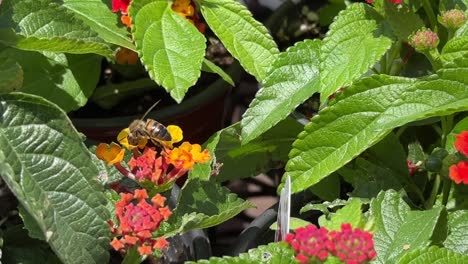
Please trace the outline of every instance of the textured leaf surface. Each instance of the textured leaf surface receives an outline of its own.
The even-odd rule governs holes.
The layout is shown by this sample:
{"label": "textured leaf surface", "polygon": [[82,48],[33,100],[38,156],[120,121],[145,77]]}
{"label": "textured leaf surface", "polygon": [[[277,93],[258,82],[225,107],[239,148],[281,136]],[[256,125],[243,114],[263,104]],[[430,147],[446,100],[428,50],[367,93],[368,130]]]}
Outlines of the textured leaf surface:
{"label": "textured leaf surface", "polygon": [[253,18],[251,13],[242,5],[236,1],[228,0],[198,0],[202,14],[211,29],[219,38],[226,48],[240,63],[246,71],[255,76],[258,81],[263,81],[275,59],[279,51],[275,43],[264,26]]}
{"label": "textured leaf surface", "polygon": [[0,61],[3,57],[15,59],[22,67],[24,74],[23,86],[18,91],[39,95],[55,103],[67,112],[73,110],[77,109],[85,104],[95,88],[99,79],[101,62],[101,57],[91,54],[82,55],[70,54],[63,54],[48,52],[41,53],[37,52],[20,50],[12,48],[8,48],[0,52]]}
{"label": "textured leaf surface", "polygon": [[17,47],[17,48],[27,50],[48,51],[74,53],[80,54],[85,53],[94,53],[106,56],[111,56],[112,52],[108,45],[88,26],[74,16],[72,12],[50,0],[21,1],[11,0],[4,0],[0,12],[0,43]]}
{"label": "textured leaf surface", "polygon": [[246,209],[253,207],[253,205],[241,199],[224,187],[222,187],[218,184],[211,182],[195,179],[190,181],[183,187],[175,210],[169,221],[172,227],[170,232],[165,231],[164,235],[168,236],[177,233],[185,232],[194,229],[201,229],[211,227],[219,224],[233,217]]}
{"label": "textured leaf surface", "polygon": [[445,46],[443,48],[441,56],[442,61],[446,63],[449,63],[459,58],[466,57],[468,54],[468,36],[462,36],[460,37],[456,37],[447,42]]}
{"label": "textured leaf surface", "polygon": [[405,5],[400,6],[395,4],[390,1],[384,1],[384,14],[387,22],[389,23],[392,30],[399,40],[406,42],[411,34],[416,31],[424,27],[425,25],[421,18],[412,10],[409,6]]}
{"label": "textured leaf surface", "polygon": [[23,70],[16,60],[12,58],[1,58],[0,65],[0,92],[10,92],[18,89],[22,87],[23,83]]}
{"label": "textured leaf surface", "polygon": [[122,26],[119,27],[118,21],[120,20],[120,13],[113,13],[108,5],[107,5],[101,0],[63,0],[63,6],[72,11],[81,19],[93,30],[98,33],[99,37],[107,42],[133,50],[135,50],[135,47],[131,41],[129,32],[128,32],[126,27]]}
{"label": "textured leaf surface", "polygon": [[326,37],[323,42],[320,55],[321,102],[325,99],[339,88],[349,84],[366,72],[375,64],[391,45],[391,41],[388,37],[382,36],[379,30],[381,18],[375,10],[365,4],[353,4],[339,14],[336,19],[331,25]]}
{"label": "textured leaf surface", "polygon": [[376,222],[376,226],[377,230],[374,235],[374,242],[377,255],[376,263],[395,263],[404,253],[428,246],[431,242],[431,238],[441,215],[442,208],[435,208],[424,211],[409,211],[409,207],[397,193],[393,191],[381,192],[378,197],[371,203],[371,212]]}
{"label": "textured leaf surface", "polygon": [[27,211],[37,222],[47,241],[59,257],[65,263],[106,263],[108,259],[108,248],[110,232],[106,221],[110,216],[105,206],[106,200],[95,178],[98,172],[96,167],[92,165],[90,154],[85,147],[78,132],[74,129],[65,114],[54,105],[39,97],[17,93],[13,93],[0,96],[0,153],[4,154],[4,159],[0,159],[0,174],[18,199]]}
{"label": "textured leaf surface", "polygon": [[296,263],[293,249],[287,244],[283,242],[276,243],[271,243],[267,245],[262,245],[257,248],[249,250],[247,253],[243,253],[236,257],[231,257],[227,256],[222,258],[217,257],[211,258],[208,260],[203,260],[196,262],[188,262],[186,263],[217,264],[253,264],[260,263],[283,264],[289,264]]}
{"label": "textured leaf surface", "polygon": [[234,81],[232,79],[223,69],[212,62],[204,58],[202,66],[202,71],[213,73],[217,74],[218,75],[225,81],[229,84],[234,87],[235,85]]}
{"label": "textured leaf surface", "polygon": [[459,210],[461,211],[456,211],[449,215],[449,234],[444,244],[445,247],[461,254],[468,255],[468,210]]}
{"label": "textured leaf surface", "polygon": [[468,109],[468,58],[464,57],[439,70],[437,74],[423,79],[414,79],[377,75],[363,79],[347,89],[316,116],[312,120],[294,143],[283,179],[290,174],[292,181],[292,192],[298,192],[316,183],[344,165],[365,150],[380,140],[394,128],[415,121],[438,115],[445,115]]}
{"label": "textured leaf surface", "polygon": [[319,74],[318,70],[320,41],[316,41],[306,40],[295,45],[279,55],[265,81],[263,88],[257,92],[256,96],[243,116],[241,123],[242,127],[242,139],[243,143],[248,142],[257,137],[285,118],[300,104],[319,90]]}
{"label": "textured leaf surface", "polygon": [[246,144],[242,145],[240,137],[240,124],[238,123],[222,130],[214,134],[205,144],[212,154],[212,161],[202,164],[197,164],[192,172],[190,172],[190,177],[197,177],[205,180],[210,178],[211,168],[223,164],[219,169],[219,174],[212,176],[215,181],[221,181],[232,180],[254,176],[280,166],[286,162],[288,158],[288,153],[291,149],[291,145],[297,135],[304,127],[292,118],[287,118],[262,135]]}
{"label": "textured leaf surface", "polygon": [[425,248],[408,253],[403,256],[397,264],[427,264],[429,263],[434,264],[461,264],[468,263],[468,256],[464,255],[458,254],[448,249],[444,248],[440,248],[433,246],[434,247]]}
{"label": "textured leaf surface", "polygon": [[136,47],[142,62],[148,70],[151,78],[166,89],[177,102],[181,102],[189,87],[195,84],[200,75],[202,63],[204,58],[206,45],[204,36],[189,21],[172,11],[171,6],[172,2],[156,0],[154,1],[143,1],[139,3],[132,4],[129,9],[129,13],[134,22],[132,29],[135,40]]}
{"label": "textured leaf surface", "polygon": [[321,227],[325,227],[329,230],[340,230],[342,223],[350,223],[352,227],[359,227],[360,224],[363,217],[362,212],[361,206],[362,206],[361,202],[357,199],[353,199],[346,205],[335,213],[330,216],[331,220],[327,220],[323,217],[319,217],[319,223]]}

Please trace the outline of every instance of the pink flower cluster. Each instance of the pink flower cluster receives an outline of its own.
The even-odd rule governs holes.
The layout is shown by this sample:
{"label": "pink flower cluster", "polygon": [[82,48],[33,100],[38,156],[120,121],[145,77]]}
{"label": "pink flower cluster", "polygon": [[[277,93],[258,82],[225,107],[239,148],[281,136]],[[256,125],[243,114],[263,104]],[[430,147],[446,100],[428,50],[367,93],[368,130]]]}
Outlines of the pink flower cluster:
{"label": "pink flower cluster", "polygon": [[368,262],[373,259],[376,255],[374,248],[373,237],[371,233],[358,229],[353,229],[350,224],[342,224],[340,231],[329,231],[325,228],[318,228],[314,225],[310,225],[296,230],[296,234],[288,234],[285,241],[292,246],[296,253],[296,259],[302,263],[308,263],[324,262],[330,254],[337,257],[343,262],[347,264],[359,264]]}

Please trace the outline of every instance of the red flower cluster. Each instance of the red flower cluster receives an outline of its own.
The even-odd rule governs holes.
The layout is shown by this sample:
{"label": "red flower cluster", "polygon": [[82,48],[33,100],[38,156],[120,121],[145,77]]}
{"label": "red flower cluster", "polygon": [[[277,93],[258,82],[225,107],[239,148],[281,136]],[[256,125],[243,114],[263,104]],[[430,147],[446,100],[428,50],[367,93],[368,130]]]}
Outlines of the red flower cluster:
{"label": "red flower cluster", "polygon": [[[463,183],[464,184],[468,184],[468,161],[461,161],[457,164],[451,166],[449,170],[449,177],[457,184]],[[463,131],[463,132],[459,134],[456,136],[455,147],[460,153],[466,156],[468,156],[468,131]]]}
{"label": "red flower cluster", "polygon": [[361,230],[357,228],[353,230],[350,224],[343,224],[340,231],[329,231],[325,228],[318,228],[314,225],[310,225],[296,230],[296,234],[288,234],[285,241],[290,244],[297,253],[296,258],[299,262],[304,263],[310,262],[314,263],[319,261],[322,262],[326,260],[329,255],[335,256],[347,264],[358,264],[368,262],[373,259],[376,255],[372,238],[372,234]]}
{"label": "red flower cluster", "polygon": [[164,237],[154,239],[151,234],[158,229],[162,221],[167,220],[172,213],[168,207],[163,207],[166,198],[158,194],[151,198],[152,205],[145,200],[149,198],[145,189],[140,190],[136,189],[134,194],[126,193],[121,193],[121,200],[115,204],[116,208],[116,215],[119,225],[115,225],[111,220],[109,223],[112,233],[120,238],[115,237],[111,243],[112,247],[116,250],[119,250],[136,246],[140,255],[146,255],[151,254],[153,249],[161,249],[169,245]]}

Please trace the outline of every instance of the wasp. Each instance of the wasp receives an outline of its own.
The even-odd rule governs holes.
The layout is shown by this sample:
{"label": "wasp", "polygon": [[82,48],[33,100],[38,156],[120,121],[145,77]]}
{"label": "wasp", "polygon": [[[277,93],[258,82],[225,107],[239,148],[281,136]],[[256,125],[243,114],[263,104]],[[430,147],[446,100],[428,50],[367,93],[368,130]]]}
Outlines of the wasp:
{"label": "wasp", "polygon": [[160,145],[159,141],[171,141],[172,138],[169,132],[165,126],[157,121],[149,118],[144,121],[146,115],[161,101],[157,101],[152,107],[150,107],[147,111],[142,117],[141,119],[136,119],[130,123],[129,128],[128,140],[129,144],[133,145],[137,145],[140,140],[144,138],[149,139],[156,145]]}

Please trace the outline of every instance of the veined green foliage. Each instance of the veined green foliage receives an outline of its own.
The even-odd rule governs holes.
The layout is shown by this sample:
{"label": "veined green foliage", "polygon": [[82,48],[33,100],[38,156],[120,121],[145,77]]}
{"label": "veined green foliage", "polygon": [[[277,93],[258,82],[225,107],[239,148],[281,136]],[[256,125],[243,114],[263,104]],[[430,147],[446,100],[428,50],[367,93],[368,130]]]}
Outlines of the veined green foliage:
{"label": "veined green foliage", "polygon": [[171,8],[171,2],[158,0],[150,1],[147,0],[143,1],[134,0],[129,7],[129,14],[133,20],[132,30],[135,41],[136,47],[142,62],[145,66],[151,78],[166,89],[171,95],[173,99],[180,103],[184,97],[189,87],[193,86],[200,76],[202,63],[204,58],[206,45],[204,36],[199,32],[197,28],[186,19],[174,12]]}
{"label": "veined green foliage", "polygon": [[[0,92],[9,92],[20,89],[23,84],[24,74],[23,70],[21,66],[15,59],[11,58],[3,58],[3,60],[0,64]],[[1,57],[1,52],[0,55]]]}
{"label": "veined green foliage", "polygon": [[429,263],[446,264],[463,264],[468,262],[468,256],[456,253],[446,248],[439,248],[435,246],[425,248],[410,252],[404,255],[397,264],[425,264]]}
{"label": "veined green foliage", "polygon": [[199,5],[203,16],[211,29],[216,34],[227,49],[240,63],[246,71],[255,76],[258,81],[263,81],[275,59],[279,51],[275,43],[264,26],[253,18],[251,13],[242,5],[234,0],[195,0]]}
{"label": "veined green foliage", "polygon": [[29,227],[38,226],[43,236],[61,260],[65,263],[107,263],[109,256],[108,250],[110,239],[109,225],[105,222],[111,217],[105,206],[107,202],[101,187],[96,180],[98,169],[93,165],[90,154],[84,145],[81,137],[71,124],[65,113],[53,104],[37,96],[15,93],[0,95],[0,175],[31,217],[27,222],[36,221],[37,225],[28,224]]}
{"label": "veined green foliage", "polygon": [[293,149],[290,153],[290,159],[286,166],[286,174],[291,176],[293,192],[299,192],[316,183],[338,169],[388,134],[392,129],[410,122],[434,116],[445,115],[468,109],[468,56],[447,65],[432,76],[420,79],[414,79],[379,75],[375,75],[361,80],[347,89],[340,95],[326,108],[313,118],[293,144]]}
{"label": "veined green foliage", "polygon": [[10,46],[25,50],[63,52],[79,54],[88,53],[94,53],[109,57],[112,55],[112,51],[108,45],[91,28],[75,17],[73,13],[62,6],[51,0],[4,0],[0,12],[0,43]]}

